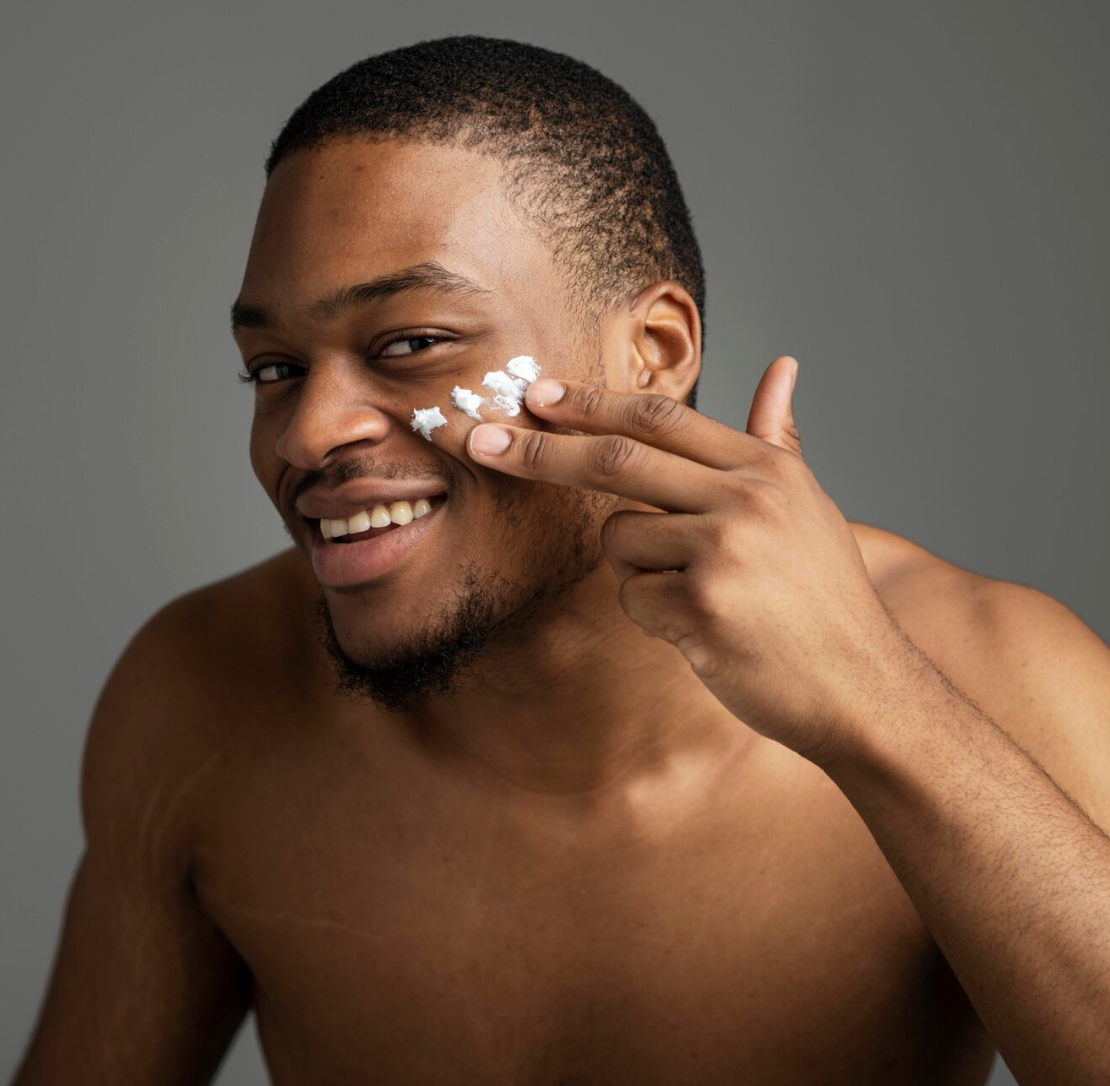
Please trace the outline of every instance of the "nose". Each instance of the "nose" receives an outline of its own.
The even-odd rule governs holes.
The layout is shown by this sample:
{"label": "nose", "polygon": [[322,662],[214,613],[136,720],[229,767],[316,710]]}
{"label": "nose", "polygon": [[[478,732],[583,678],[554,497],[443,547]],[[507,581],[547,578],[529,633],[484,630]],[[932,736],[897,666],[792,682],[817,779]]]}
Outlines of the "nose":
{"label": "nose", "polygon": [[371,402],[372,390],[365,381],[359,381],[342,366],[318,365],[303,378],[294,410],[276,442],[275,453],[289,463],[305,470],[320,468],[334,450],[351,443],[362,441],[380,442],[390,430],[390,417]]}

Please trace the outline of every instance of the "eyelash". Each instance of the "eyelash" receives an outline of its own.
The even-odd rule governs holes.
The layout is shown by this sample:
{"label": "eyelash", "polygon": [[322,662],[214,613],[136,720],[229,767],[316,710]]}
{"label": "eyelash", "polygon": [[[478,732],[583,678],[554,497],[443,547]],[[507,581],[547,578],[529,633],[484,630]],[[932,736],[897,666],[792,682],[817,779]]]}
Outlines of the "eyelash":
{"label": "eyelash", "polygon": [[[261,363],[252,369],[244,369],[237,374],[237,379],[241,382],[247,384],[275,384],[280,382],[280,378],[267,381],[261,381],[258,375],[261,370],[274,366],[295,366],[295,364],[283,361]],[[426,335],[414,335],[407,333],[403,333],[394,336],[382,344],[379,353],[395,343],[423,340],[431,340],[430,346],[446,341],[446,337]],[[418,354],[429,347],[424,347],[408,353],[412,354]]]}

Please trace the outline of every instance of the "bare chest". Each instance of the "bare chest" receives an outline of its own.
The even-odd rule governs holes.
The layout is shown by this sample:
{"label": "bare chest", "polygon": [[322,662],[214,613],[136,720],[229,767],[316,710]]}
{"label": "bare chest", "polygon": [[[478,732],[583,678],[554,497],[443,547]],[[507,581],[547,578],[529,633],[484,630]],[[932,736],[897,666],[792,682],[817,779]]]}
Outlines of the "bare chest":
{"label": "bare chest", "polygon": [[465,803],[423,781],[394,782],[371,801],[349,781],[311,774],[244,789],[203,850],[196,880],[203,902],[254,972],[260,1034],[275,1083],[609,1084],[616,1083],[983,1083],[991,1052],[969,1006],[867,831],[835,787],[813,772],[750,803],[716,803],[699,817],[645,837],[633,826],[537,821],[497,802]]}

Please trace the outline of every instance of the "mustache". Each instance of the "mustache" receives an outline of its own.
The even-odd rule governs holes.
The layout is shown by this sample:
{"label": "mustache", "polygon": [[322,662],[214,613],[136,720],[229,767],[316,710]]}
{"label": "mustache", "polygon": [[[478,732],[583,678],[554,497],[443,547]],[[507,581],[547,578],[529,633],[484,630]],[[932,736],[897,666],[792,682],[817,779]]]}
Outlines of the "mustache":
{"label": "mustache", "polygon": [[326,468],[309,471],[289,489],[284,505],[287,516],[293,520],[297,518],[296,503],[304,493],[314,490],[329,491],[356,480],[371,481],[392,481],[400,478],[419,483],[432,482],[445,484],[445,489],[451,489],[455,481],[448,469],[443,465],[431,463],[425,460],[401,460],[388,462],[360,460],[344,460]]}

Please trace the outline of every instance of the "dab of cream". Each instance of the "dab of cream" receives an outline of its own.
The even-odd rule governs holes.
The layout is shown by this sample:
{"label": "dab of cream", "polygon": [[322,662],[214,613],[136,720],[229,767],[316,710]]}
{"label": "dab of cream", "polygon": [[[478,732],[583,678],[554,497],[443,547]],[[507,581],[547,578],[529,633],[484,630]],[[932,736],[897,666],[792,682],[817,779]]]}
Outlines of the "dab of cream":
{"label": "dab of cream", "polygon": [[491,371],[484,376],[482,384],[493,392],[492,405],[504,411],[511,416],[518,415],[523,397],[523,392],[515,379],[503,371]]}
{"label": "dab of cream", "polygon": [[481,422],[483,418],[477,409],[488,401],[471,390],[461,388],[457,385],[453,388],[451,396],[454,408],[464,411],[469,416]]}
{"label": "dab of cream", "polygon": [[518,415],[526,391],[530,384],[538,378],[540,368],[531,356],[518,356],[509,360],[504,369],[499,371],[490,371],[484,376],[482,384],[493,392],[493,405],[503,410],[510,416]]}
{"label": "dab of cream", "polygon": [[424,409],[414,409],[411,423],[413,431],[419,431],[427,440],[431,441],[431,430],[447,424],[447,420],[437,406]]}
{"label": "dab of cream", "polygon": [[526,382],[526,387],[539,378],[540,367],[531,356],[524,355],[515,357],[506,364],[505,369],[511,374],[522,379]]}

